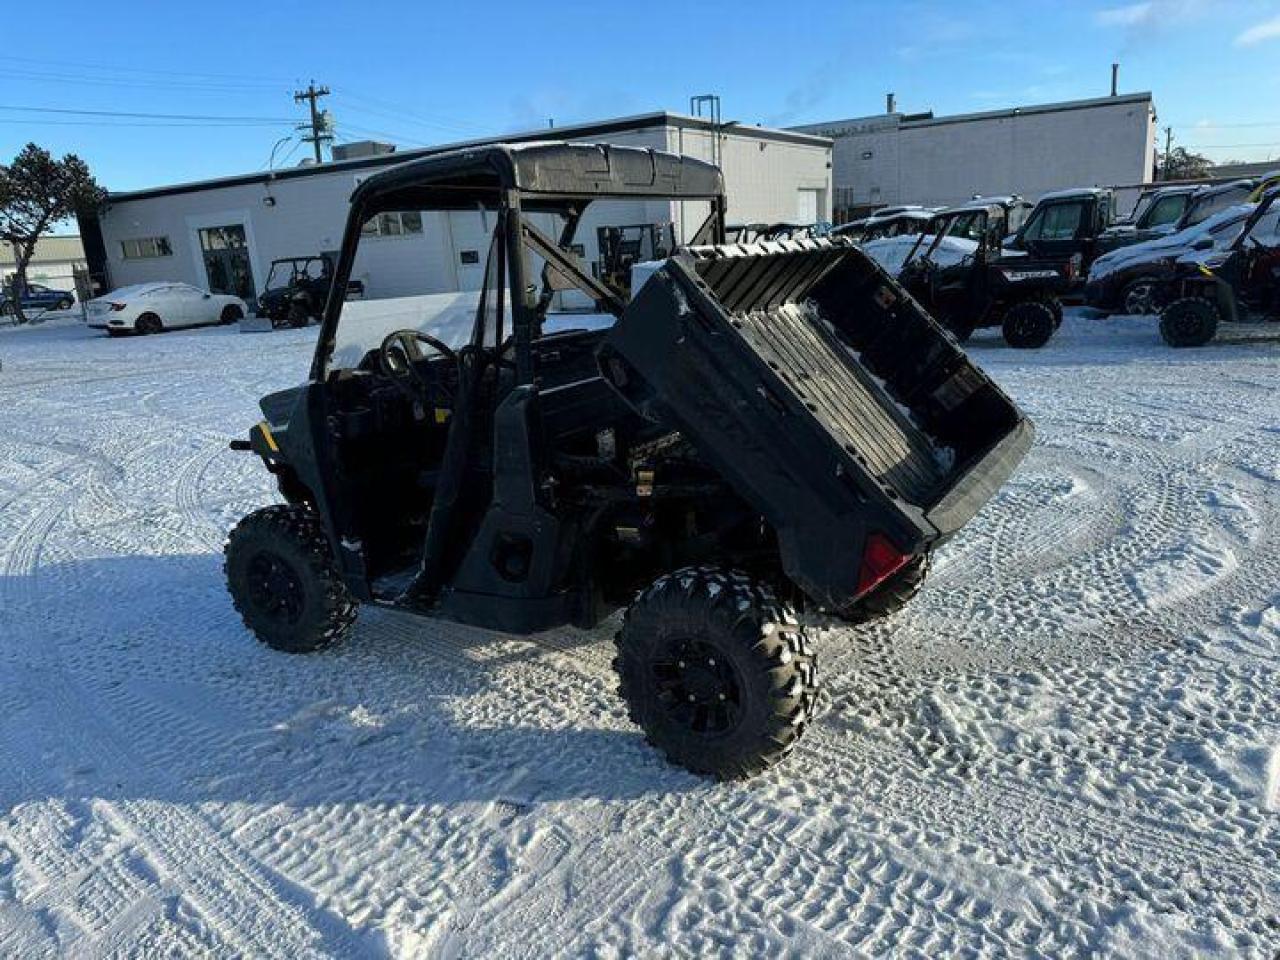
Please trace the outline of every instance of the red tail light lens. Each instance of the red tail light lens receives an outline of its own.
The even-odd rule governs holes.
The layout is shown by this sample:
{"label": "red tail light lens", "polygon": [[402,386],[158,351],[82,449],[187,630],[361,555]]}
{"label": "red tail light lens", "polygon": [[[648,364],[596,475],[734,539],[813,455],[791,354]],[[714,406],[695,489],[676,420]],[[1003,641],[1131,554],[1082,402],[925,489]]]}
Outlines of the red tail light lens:
{"label": "red tail light lens", "polygon": [[126,304],[118,302],[112,302],[109,304],[111,311],[120,311],[126,308]]}
{"label": "red tail light lens", "polygon": [[866,539],[859,574],[858,591],[860,595],[874,588],[906,564],[910,559],[910,555],[902,552],[882,533],[872,531]]}

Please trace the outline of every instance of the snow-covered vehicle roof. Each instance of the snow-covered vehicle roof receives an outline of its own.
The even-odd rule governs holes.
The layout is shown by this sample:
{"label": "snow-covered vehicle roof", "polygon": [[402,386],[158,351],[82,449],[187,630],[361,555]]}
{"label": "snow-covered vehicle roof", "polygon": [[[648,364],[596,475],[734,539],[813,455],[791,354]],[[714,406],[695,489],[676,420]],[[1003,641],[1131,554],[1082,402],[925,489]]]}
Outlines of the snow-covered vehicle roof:
{"label": "snow-covered vehicle roof", "polygon": [[[874,240],[861,245],[862,251],[895,278],[901,271],[912,251],[919,242],[921,251],[929,250],[935,236],[930,234],[922,237],[918,235],[905,235]],[[952,266],[959,263],[966,257],[974,255],[979,247],[977,241],[956,237],[943,237],[931,254],[931,260],[940,267]]]}
{"label": "snow-covered vehicle roof", "polygon": [[1090,279],[1097,279],[1129,264],[1152,257],[1163,255],[1178,255],[1202,236],[1212,235],[1235,224],[1242,224],[1255,208],[1256,204],[1246,203],[1226,208],[1198,223],[1179,231],[1113,250],[1097,258],[1091,266],[1089,274]]}
{"label": "snow-covered vehicle roof", "polygon": [[1109,188],[1095,187],[1078,187],[1045,193],[1038,199],[1041,201],[1080,198],[1091,198],[1110,193]]}

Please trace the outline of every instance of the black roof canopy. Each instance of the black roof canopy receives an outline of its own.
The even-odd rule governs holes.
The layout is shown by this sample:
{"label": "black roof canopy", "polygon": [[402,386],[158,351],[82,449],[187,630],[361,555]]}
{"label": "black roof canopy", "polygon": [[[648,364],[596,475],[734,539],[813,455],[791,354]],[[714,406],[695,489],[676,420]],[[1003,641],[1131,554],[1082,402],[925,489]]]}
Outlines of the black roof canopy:
{"label": "black roof canopy", "polygon": [[532,209],[560,209],[576,200],[609,199],[710,199],[722,196],[725,187],[719,168],[700,160],[646,148],[562,142],[542,142],[525,144],[496,144],[468,148],[427,156],[390,167],[361,182],[351,196],[351,203],[372,212],[400,209],[466,209],[495,206],[504,189],[519,192],[522,206]]}

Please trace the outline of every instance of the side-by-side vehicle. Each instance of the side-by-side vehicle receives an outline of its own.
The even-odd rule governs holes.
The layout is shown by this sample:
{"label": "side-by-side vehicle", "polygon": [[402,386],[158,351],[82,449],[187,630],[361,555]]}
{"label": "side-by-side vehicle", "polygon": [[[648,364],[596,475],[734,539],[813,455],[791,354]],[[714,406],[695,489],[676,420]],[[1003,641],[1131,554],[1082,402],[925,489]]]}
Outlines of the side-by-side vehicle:
{"label": "side-by-side vehicle", "polygon": [[[482,212],[491,234],[482,285],[462,336],[406,301],[348,303],[330,291],[308,382],[262,399],[263,419],[237,447],[258,453],[286,502],[250,513],[229,535],[225,565],[233,601],[253,633],[276,649],[299,652],[323,649],[349,634],[360,603],[515,633],[594,625],[617,608],[626,608],[616,637],[618,681],[630,715],[670,760],[698,772],[732,779],[760,771],[790,752],[813,715],[817,693],[816,657],[805,624],[818,616],[860,621],[896,610],[920,587],[931,550],[958,531],[1002,484],[1030,446],[1032,427],[1013,404],[896,282],[853,246],[811,239],[724,245],[724,185],[718,168],[692,158],[635,148],[582,144],[491,145],[417,159],[368,177],[354,192],[332,290],[344,289],[368,217],[399,210]],[[629,298],[593,276],[573,250],[576,227],[599,201],[650,210],[664,203],[708,212],[689,245],[646,270]],[[571,291],[594,311],[554,313],[551,306]]]}

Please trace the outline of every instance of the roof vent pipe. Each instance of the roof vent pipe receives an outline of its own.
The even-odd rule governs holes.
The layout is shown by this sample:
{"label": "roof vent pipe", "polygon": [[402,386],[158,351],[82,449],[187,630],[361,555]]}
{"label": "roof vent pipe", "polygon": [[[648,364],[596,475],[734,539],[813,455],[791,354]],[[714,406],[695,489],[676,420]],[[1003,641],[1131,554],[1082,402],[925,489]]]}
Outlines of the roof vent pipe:
{"label": "roof vent pipe", "polygon": [[1113,97],[1117,96],[1118,90],[1118,79],[1119,63],[1113,63],[1111,66],[1111,96]]}
{"label": "roof vent pipe", "polygon": [[890,92],[886,94],[886,112],[891,114],[896,112],[896,97],[894,93]]}

